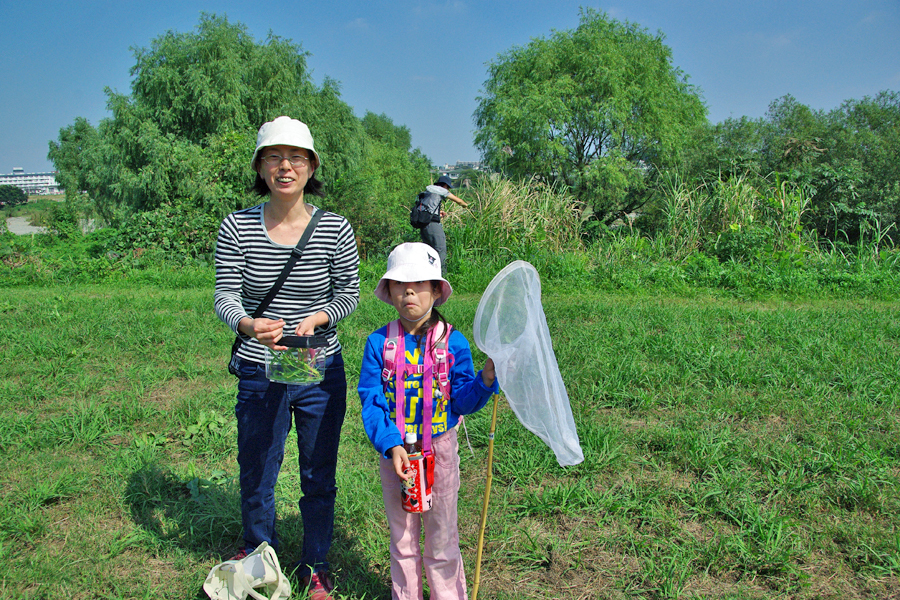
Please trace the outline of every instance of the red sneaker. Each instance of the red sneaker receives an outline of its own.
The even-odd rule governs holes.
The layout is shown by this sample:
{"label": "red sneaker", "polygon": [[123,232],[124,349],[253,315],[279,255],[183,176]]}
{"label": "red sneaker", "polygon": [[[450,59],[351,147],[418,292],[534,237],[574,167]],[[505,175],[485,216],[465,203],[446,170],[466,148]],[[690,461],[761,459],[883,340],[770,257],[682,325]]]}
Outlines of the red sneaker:
{"label": "red sneaker", "polygon": [[247,557],[249,555],[248,554],[245,549],[242,548],[238,553],[229,559],[230,560],[234,561],[241,560]]}
{"label": "red sneaker", "polygon": [[322,570],[302,579],[301,582],[303,587],[307,590],[309,600],[333,600],[331,593],[334,587],[327,573]]}

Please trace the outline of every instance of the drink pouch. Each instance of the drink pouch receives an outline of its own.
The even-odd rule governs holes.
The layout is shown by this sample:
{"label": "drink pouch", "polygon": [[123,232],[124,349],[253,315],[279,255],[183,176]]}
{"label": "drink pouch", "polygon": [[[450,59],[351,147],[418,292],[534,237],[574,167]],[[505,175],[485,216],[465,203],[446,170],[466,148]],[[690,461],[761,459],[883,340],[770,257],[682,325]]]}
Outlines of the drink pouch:
{"label": "drink pouch", "polygon": [[420,452],[409,455],[410,466],[406,473],[413,473],[413,478],[401,482],[401,497],[403,509],[411,513],[422,513],[432,508],[432,487],[434,480],[434,454],[430,452]]}

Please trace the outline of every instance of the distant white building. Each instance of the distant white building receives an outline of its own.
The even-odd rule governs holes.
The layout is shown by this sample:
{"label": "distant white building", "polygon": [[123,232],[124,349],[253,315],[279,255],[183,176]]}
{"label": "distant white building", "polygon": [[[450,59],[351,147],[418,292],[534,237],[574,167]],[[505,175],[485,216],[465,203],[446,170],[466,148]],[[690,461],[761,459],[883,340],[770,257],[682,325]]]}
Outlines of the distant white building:
{"label": "distant white building", "polygon": [[461,172],[468,170],[483,171],[487,170],[486,169],[481,161],[457,161],[454,165],[446,164],[435,169],[440,175],[446,175],[453,181],[457,181],[460,176]]}
{"label": "distant white building", "polygon": [[469,187],[471,181],[468,177],[464,180],[460,179],[461,174],[466,171],[473,170],[481,172],[487,172],[486,166],[481,161],[457,161],[454,165],[446,164],[441,167],[436,167],[432,170],[438,174],[448,176],[454,184],[454,186],[463,187]]}
{"label": "distant white building", "polygon": [[436,169],[440,174],[449,176],[454,180],[462,170],[472,170],[481,171],[486,170],[481,161],[457,161],[454,165],[446,164]]}
{"label": "distant white building", "polygon": [[12,174],[0,174],[0,185],[11,185],[20,188],[28,194],[40,195],[45,194],[56,194],[63,193],[55,178],[56,172],[42,173],[25,173],[23,168],[15,167]]}

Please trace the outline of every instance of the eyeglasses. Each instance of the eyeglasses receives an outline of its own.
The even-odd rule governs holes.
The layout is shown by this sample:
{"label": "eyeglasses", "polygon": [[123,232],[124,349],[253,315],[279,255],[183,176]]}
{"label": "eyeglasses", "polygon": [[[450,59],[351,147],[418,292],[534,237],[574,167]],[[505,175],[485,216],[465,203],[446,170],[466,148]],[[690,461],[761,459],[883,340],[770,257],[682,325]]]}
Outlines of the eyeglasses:
{"label": "eyeglasses", "polygon": [[277,154],[273,154],[262,157],[262,159],[267,165],[272,166],[280,165],[284,160],[288,160],[292,166],[309,165],[311,160],[307,157],[302,155],[295,155],[288,157],[284,157]]}

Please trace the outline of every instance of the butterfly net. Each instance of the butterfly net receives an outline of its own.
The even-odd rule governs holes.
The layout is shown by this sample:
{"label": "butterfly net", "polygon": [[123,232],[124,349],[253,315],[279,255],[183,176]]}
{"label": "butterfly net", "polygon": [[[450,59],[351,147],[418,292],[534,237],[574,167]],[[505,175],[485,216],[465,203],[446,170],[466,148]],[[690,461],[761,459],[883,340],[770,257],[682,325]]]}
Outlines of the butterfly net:
{"label": "butterfly net", "polygon": [[498,273],[484,292],[477,309],[474,322],[474,339],[477,346],[494,361],[498,382],[516,416],[525,428],[534,433],[550,447],[561,466],[572,466],[584,460],[567,394],[552,347],[549,331],[541,302],[540,278],[532,265],[524,261],[515,261]]}

